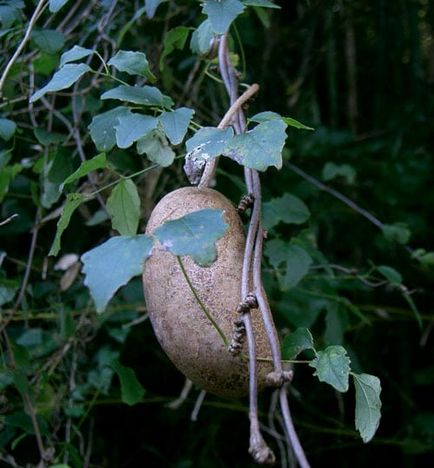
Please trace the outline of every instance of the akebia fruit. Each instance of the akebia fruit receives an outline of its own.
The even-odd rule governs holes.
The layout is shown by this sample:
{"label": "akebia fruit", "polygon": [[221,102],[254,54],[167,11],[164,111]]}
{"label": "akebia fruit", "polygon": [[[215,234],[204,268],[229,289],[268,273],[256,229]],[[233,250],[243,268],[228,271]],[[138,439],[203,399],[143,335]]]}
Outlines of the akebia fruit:
{"label": "akebia fruit", "polygon": [[[237,318],[237,307],[241,300],[240,289],[245,240],[242,223],[236,210],[230,201],[217,191],[208,188],[184,187],[169,193],[155,207],[148,222],[146,233],[151,235],[164,222],[182,217],[192,212],[208,208],[223,210],[224,220],[229,226],[224,235],[216,242],[217,260],[208,267],[200,267],[189,257],[182,257],[182,264],[194,290],[188,283],[177,258],[156,241],[152,255],[145,264],[143,276],[144,291],[147,308],[157,338],[169,358],[181,372],[204,390],[220,396],[234,397],[248,394],[248,378],[249,374],[246,343],[238,356],[231,355],[218,332],[195,297],[195,293],[229,341],[234,331],[234,322]],[[270,350],[259,310],[253,308],[251,312],[258,358],[270,358]],[[269,361],[259,360],[257,364],[259,389],[265,385],[265,376],[273,369]]]}

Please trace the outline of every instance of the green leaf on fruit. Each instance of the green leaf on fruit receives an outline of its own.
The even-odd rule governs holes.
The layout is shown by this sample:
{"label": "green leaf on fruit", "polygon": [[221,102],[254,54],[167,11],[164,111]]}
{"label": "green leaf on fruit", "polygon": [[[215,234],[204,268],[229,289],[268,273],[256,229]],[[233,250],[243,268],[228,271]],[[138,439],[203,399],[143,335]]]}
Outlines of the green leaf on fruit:
{"label": "green leaf on fruit", "polygon": [[268,167],[273,166],[279,169],[282,167],[282,152],[286,138],[285,130],[287,126],[282,120],[273,120],[275,121],[264,122],[257,125],[254,129],[242,134],[234,136],[228,143],[227,147],[225,148],[224,155],[229,157],[244,166],[261,171],[265,171]]}
{"label": "green leaf on fruit", "polygon": [[228,224],[224,220],[223,211],[214,209],[204,209],[187,214],[180,218],[172,220],[166,222],[155,230],[154,235],[164,247],[174,255],[181,256],[191,256],[196,263],[201,266],[208,266],[214,262],[217,257],[217,253],[215,245],[216,241],[222,237],[228,228]]}
{"label": "green leaf on fruit", "polygon": [[149,237],[145,235],[139,235],[137,236],[118,236],[112,238],[82,255],[80,260],[84,263],[83,271],[86,276],[84,282],[89,289],[92,297],[95,303],[97,312],[103,312],[110,300],[119,288],[129,282],[133,277],[141,274],[143,270],[143,264],[150,255],[154,241]]}
{"label": "green leaf on fruit", "polygon": [[324,382],[330,385],[340,392],[346,392],[349,387],[350,359],[344,347],[337,345],[327,347],[324,351],[318,351],[315,358],[308,365],[316,369],[314,373],[322,383]]}
{"label": "green leaf on fruit", "polygon": [[122,180],[116,185],[107,201],[107,209],[112,221],[112,227],[116,230],[123,236],[134,236],[137,232],[140,216],[140,200],[136,186],[130,178],[126,180]]}
{"label": "green leaf on fruit", "polygon": [[89,66],[85,64],[66,64],[58,71],[54,74],[52,78],[44,87],[37,91],[31,96],[30,101],[32,103],[38,100],[46,94],[50,92],[55,92],[60,90],[67,89],[80,79],[84,74],[92,70]]}
{"label": "green leaf on fruit", "polygon": [[283,359],[287,360],[291,360],[296,358],[301,352],[310,349],[314,349],[314,343],[312,335],[308,328],[297,328],[296,330],[288,335],[283,339],[282,346],[282,355]]}
{"label": "green leaf on fruit", "polygon": [[380,398],[381,390],[381,383],[377,376],[366,374],[358,374],[352,373],[355,389],[356,402],[355,409],[355,427],[359,432],[363,441],[366,443],[370,441],[373,437],[378,428],[381,416],[381,402]]}

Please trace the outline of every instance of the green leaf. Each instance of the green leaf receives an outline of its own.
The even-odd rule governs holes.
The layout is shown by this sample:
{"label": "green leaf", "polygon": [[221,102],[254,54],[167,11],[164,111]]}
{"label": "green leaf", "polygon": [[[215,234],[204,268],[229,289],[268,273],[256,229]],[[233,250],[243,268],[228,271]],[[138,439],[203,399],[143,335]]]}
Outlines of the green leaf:
{"label": "green leaf", "polygon": [[164,95],[155,87],[147,86],[135,86],[121,85],[106,92],[101,95],[101,100],[114,99],[147,106],[164,106]]}
{"label": "green leaf", "polygon": [[233,129],[229,127],[225,129],[220,129],[213,127],[203,127],[195,133],[193,137],[186,141],[186,147],[187,153],[191,154],[197,159],[203,159],[204,161],[208,161],[224,153],[224,151],[228,143],[233,137]]}
{"label": "green leaf", "polygon": [[66,185],[71,183],[77,180],[95,170],[106,168],[107,166],[106,153],[101,153],[94,157],[89,160],[83,161],[77,170],[70,175],[63,181],[62,188]]}
{"label": "green leaf", "polygon": [[274,121],[259,123],[254,129],[243,134],[237,135],[229,141],[227,147],[225,148],[224,155],[249,168],[264,171],[270,166],[274,166],[279,170],[282,166],[282,150],[284,146],[286,138],[286,124],[279,120]]}
{"label": "green leaf", "polygon": [[380,398],[381,390],[381,381],[375,376],[367,374],[358,374],[352,373],[355,389],[356,396],[355,415],[355,427],[359,432],[363,441],[366,443],[370,441],[378,428],[381,416],[381,402]]}
{"label": "green leaf", "polygon": [[120,72],[124,72],[130,75],[137,75],[146,77],[150,80],[154,81],[156,79],[150,70],[148,61],[146,55],[142,52],[128,51],[120,50],[109,60],[108,65],[113,66]]}
{"label": "green leaf", "polygon": [[137,114],[130,111],[118,117],[118,123],[115,127],[116,131],[116,143],[119,148],[128,148],[139,139],[144,137],[157,127],[158,122],[157,118],[146,115]]}
{"label": "green leaf", "polygon": [[290,117],[284,117],[274,112],[266,111],[255,115],[248,120],[259,123],[276,120],[280,120],[284,122],[288,126],[294,127],[294,128],[312,131],[315,128],[309,127],[294,119]]}
{"label": "green leaf", "polygon": [[391,267],[387,266],[378,266],[377,269],[390,283],[397,284],[401,284],[402,282],[402,276],[398,271]]}
{"label": "green leaf", "polygon": [[137,150],[138,154],[146,154],[149,159],[150,160],[164,167],[170,166],[173,162],[176,155],[169,145],[167,140],[164,135],[157,129],[148,134],[146,137],[142,138],[137,141]]}
{"label": "green leaf", "polygon": [[86,276],[84,283],[89,289],[92,297],[95,303],[97,312],[103,312],[110,300],[118,289],[129,282],[132,277],[142,274],[144,263],[151,253],[153,242],[151,238],[145,235],[140,235],[136,236],[120,236],[114,237],[82,255],[80,260],[84,263],[83,271]]}
{"label": "green leaf", "polygon": [[15,164],[12,166],[7,166],[1,169],[0,174],[0,202],[2,202],[9,189],[9,185],[16,176],[24,168],[19,164]]}
{"label": "green leaf", "polygon": [[282,355],[283,359],[290,360],[294,359],[303,351],[310,349],[314,349],[314,343],[313,338],[308,328],[297,328],[295,331],[284,338],[282,344]]}
{"label": "green leaf", "polygon": [[57,52],[62,49],[64,45],[65,39],[64,35],[60,32],[56,30],[46,29],[41,29],[39,30],[34,30],[32,33],[32,39],[40,50],[49,54],[53,54]]}
{"label": "green leaf", "polygon": [[272,1],[268,0],[242,0],[243,4],[247,6],[254,6],[266,8],[278,9],[282,8],[280,6],[273,3]]}
{"label": "green leaf", "polygon": [[382,227],[383,234],[387,240],[391,242],[395,242],[401,244],[407,244],[410,239],[411,235],[411,231],[404,225],[399,223],[395,223],[390,225],[386,224]]}
{"label": "green leaf", "polygon": [[160,4],[168,0],[145,0],[145,8],[146,14],[149,19],[151,19],[154,17],[156,10]]}
{"label": "green leaf", "polygon": [[231,24],[237,16],[243,12],[245,7],[239,0],[205,0],[203,6],[203,12],[208,16],[214,33],[219,34],[224,34],[229,28]]}
{"label": "green leaf", "polygon": [[54,92],[68,88],[81,78],[86,72],[91,71],[91,69],[88,65],[84,64],[65,64],[60,70],[55,73],[50,81],[42,88],[33,94],[30,99],[31,103],[35,102],[46,94],[50,92]]}
{"label": "green leaf", "polygon": [[49,11],[53,13],[55,13],[59,11],[69,0],[49,0]]}
{"label": "green leaf", "polygon": [[208,266],[214,262],[217,255],[215,242],[224,235],[229,225],[224,220],[223,210],[208,209],[205,209],[190,213],[178,219],[167,221],[155,230],[154,235],[166,249],[174,255],[183,256],[191,256],[196,263],[201,266]]}
{"label": "green leaf", "polygon": [[139,382],[133,369],[124,366],[117,360],[115,360],[110,363],[110,367],[115,371],[119,378],[121,386],[121,398],[123,402],[131,406],[142,401],[145,391],[141,384]]}
{"label": "green leaf", "polygon": [[431,267],[434,266],[434,252],[428,252],[424,249],[417,249],[412,252],[411,257],[416,260],[420,262],[423,266],[427,267]]}
{"label": "green leaf", "polygon": [[328,181],[332,180],[337,177],[342,177],[346,179],[347,183],[351,185],[355,183],[356,172],[353,167],[347,164],[336,165],[332,162],[327,162],[324,167],[322,171],[322,177],[324,181]]}
{"label": "green leaf", "polygon": [[133,236],[136,234],[139,222],[140,214],[140,200],[137,189],[134,183],[130,178],[126,180],[123,180],[116,185],[107,201],[107,210],[111,217],[112,221],[112,227],[118,231],[123,236]]}
{"label": "green leaf", "polygon": [[211,25],[211,22],[207,19],[201,23],[199,27],[193,32],[192,37],[190,43],[190,47],[193,53],[202,55],[206,55],[210,51],[214,37],[215,36]]}
{"label": "green leaf", "polygon": [[160,58],[159,66],[160,70],[164,70],[164,59],[171,53],[176,49],[182,50],[184,47],[189,33],[191,28],[183,26],[179,26],[174,28],[167,32],[164,38],[163,47],[163,51]]}
{"label": "green leaf", "polygon": [[40,144],[44,146],[47,146],[51,144],[58,144],[64,142],[66,138],[66,135],[58,133],[53,132],[49,132],[42,128],[36,128],[33,130],[35,136]]}
{"label": "green leaf", "polygon": [[89,56],[90,55],[94,53],[94,50],[75,45],[69,50],[63,53],[60,59],[60,65],[61,67],[65,65],[67,63],[76,61]]}
{"label": "green leaf", "polygon": [[[302,248],[296,245],[287,244],[278,239],[274,239],[266,243],[265,255],[269,258],[271,265],[275,268],[280,287],[283,292],[296,287],[301,280],[306,276],[312,263],[312,259],[308,253]],[[285,269],[283,275],[278,268],[283,262],[285,265]]]}
{"label": "green leaf", "polygon": [[337,390],[341,392],[346,392],[349,387],[350,359],[347,354],[347,351],[341,346],[329,346],[323,351],[318,351],[316,357],[308,364],[317,370],[313,373],[321,382],[325,382],[332,386]]}
{"label": "green leaf", "polygon": [[9,119],[4,118],[0,118],[0,136],[4,141],[8,141],[12,138],[15,133],[17,127],[15,122]]}
{"label": "green leaf", "polygon": [[2,30],[7,32],[10,27],[12,26],[15,21],[19,20],[20,16],[20,15],[17,9],[12,7],[13,6],[5,5],[0,5],[0,22],[1,22],[4,29]]}
{"label": "green leaf", "polygon": [[118,118],[129,113],[129,109],[123,106],[119,106],[111,110],[95,116],[88,128],[92,139],[98,151],[109,151],[116,145],[116,132],[115,127],[118,123]]}
{"label": "green leaf", "polygon": [[273,199],[268,202],[263,203],[263,214],[262,212],[264,228],[268,230],[282,222],[289,224],[302,224],[308,220],[310,216],[310,212],[308,208],[302,200],[286,192],[282,197]]}
{"label": "green leaf", "polygon": [[4,280],[0,280],[0,307],[9,302],[12,301],[18,289],[18,284],[14,281],[10,280],[6,280],[2,279]]}
{"label": "green leaf", "polygon": [[159,120],[168,139],[174,145],[181,143],[184,138],[191,120],[194,113],[194,110],[184,107],[169,112],[165,112],[160,116]]}
{"label": "green leaf", "polygon": [[75,210],[85,201],[85,197],[82,194],[74,193],[72,194],[68,194],[67,197],[66,202],[59,220],[57,224],[55,238],[52,245],[48,255],[51,256],[55,256],[59,253],[61,246],[61,237],[63,233],[70,223],[71,217]]}

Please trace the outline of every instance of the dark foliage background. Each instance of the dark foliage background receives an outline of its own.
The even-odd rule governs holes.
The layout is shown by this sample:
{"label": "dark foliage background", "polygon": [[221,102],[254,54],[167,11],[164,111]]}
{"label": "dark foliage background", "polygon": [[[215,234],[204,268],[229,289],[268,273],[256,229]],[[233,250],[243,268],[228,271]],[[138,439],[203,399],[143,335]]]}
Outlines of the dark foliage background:
{"label": "dark foliage background", "polygon": [[[297,365],[290,406],[302,443],[313,466],[377,466],[384,462],[397,467],[432,466],[434,446],[433,287],[433,173],[434,3],[427,0],[385,1],[299,0],[279,3],[282,10],[249,9],[231,28],[231,42],[244,83],[258,82],[262,88],[247,114],[268,110],[292,117],[316,129],[312,132],[289,129],[283,170],[270,169],[262,177],[265,201],[290,193],[300,197],[310,208],[311,218],[302,228],[280,224],[270,234],[286,241],[294,237],[315,247],[332,267],[329,271],[315,264],[297,287],[286,292],[279,289],[274,270],[265,258],[263,275],[281,334],[300,326],[309,326],[319,346],[342,343],[349,351],[355,369],[379,376],[382,382],[383,417],[375,439],[365,446],[354,431],[354,394],[341,395],[312,377],[312,369]],[[78,269],[71,285],[62,291],[59,282],[64,272],[54,269],[55,259],[47,256],[55,234],[57,216],[46,218],[64,204],[64,196],[41,205],[49,181],[44,166],[55,157],[61,162],[50,181],[58,182],[79,165],[78,144],[56,112],[60,112],[77,132],[87,160],[97,153],[86,131],[93,115],[110,107],[98,98],[108,85],[100,76],[83,80],[72,96],[69,90],[29,107],[28,96],[46,82],[58,65],[60,54],[76,44],[97,48],[106,59],[119,49],[146,51],[159,87],[178,104],[196,108],[196,120],[203,125],[216,125],[229,105],[222,86],[205,73],[217,74],[213,58],[193,56],[187,45],[169,55],[163,72],[157,68],[167,30],[182,25],[197,27],[203,19],[198,1],[163,1],[152,20],[141,9],[142,1],[75,1],[53,16],[47,9],[38,20],[37,30],[58,30],[65,44],[56,51],[32,38],[5,81],[0,113],[17,123],[15,139],[1,142],[0,165],[0,221],[16,213],[20,216],[0,227],[0,285],[2,341],[0,351],[0,450],[3,466],[37,466],[39,455],[28,407],[23,404],[23,384],[10,376],[13,365],[21,369],[31,390],[33,408],[41,429],[44,446],[55,448],[54,464],[66,461],[70,466],[121,467],[146,466],[195,467],[249,467],[247,401],[227,401],[208,395],[195,423],[189,420],[198,391],[194,390],[180,409],[172,410],[165,405],[177,397],[185,381],[161,351],[148,321],[138,321],[145,312],[140,280],[136,279],[116,295],[107,312],[97,316]],[[106,239],[111,233],[108,220],[89,227],[89,221],[99,208],[97,199],[79,207],[64,235],[61,254],[81,254]],[[0,2],[2,71],[16,48],[36,5],[29,2]],[[187,182],[179,159],[171,167],[147,172],[136,179],[142,198],[142,226],[156,201],[165,193]],[[141,402],[130,407],[122,402],[119,379],[105,364],[115,357],[134,371],[146,392]],[[242,193],[242,172],[233,162],[222,161],[216,187],[236,203]],[[115,149],[108,157],[119,173],[130,174],[150,164],[128,151]],[[397,285],[374,268],[385,264],[403,275]],[[48,145],[33,133],[36,127],[62,136]],[[271,393],[261,397],[261,417],[266,426]],[[94,182],[101,187],[113,180],[113,174],[103,171]],[[5,8],[18,6],[12,23],[8,24]],[[13,349],[16,363],[12,363],[7,349]],[[34,238],[34,255],[28,254]],[[111,192],[101,191],[104,200]]]}

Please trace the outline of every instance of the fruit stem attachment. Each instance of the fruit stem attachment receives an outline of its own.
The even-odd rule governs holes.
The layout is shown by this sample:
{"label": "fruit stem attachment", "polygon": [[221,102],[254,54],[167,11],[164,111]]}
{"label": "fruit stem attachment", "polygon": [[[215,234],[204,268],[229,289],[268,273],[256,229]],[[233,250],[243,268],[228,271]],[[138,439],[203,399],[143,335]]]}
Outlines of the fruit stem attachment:
{"label": "fruit stem attachment", "polygon": [[[225,114],[223,118],[220,122],[217,128],[222,129],[228,126],[233,117],[246,102],[251,99],[253,95],[259,91],[259,84],[253,84],[247,88],[247,89],[231,106]],[[218,161],[218,157],[208,162],[206,165],[198,186],[201,187],[209,187],[212,181],[217,165]]]}
{"label": "fruit stem attachment", "polygon": [[226,348],[229,345],[228,340],[223,332],[219,326],[213,318],[200,298],[189,277],[180,256],[176,256],[179,266],[188,285],[197,302],[205,314],[208,319],[214,327],[222,339]]}

